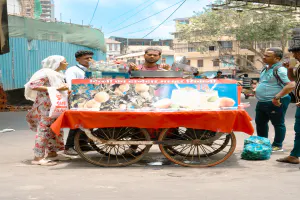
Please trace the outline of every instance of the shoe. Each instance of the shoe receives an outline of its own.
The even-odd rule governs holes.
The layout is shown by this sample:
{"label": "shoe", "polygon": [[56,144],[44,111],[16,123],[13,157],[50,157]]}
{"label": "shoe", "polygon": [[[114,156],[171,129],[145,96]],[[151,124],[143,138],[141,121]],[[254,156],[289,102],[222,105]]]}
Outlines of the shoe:
{"label": "shoe", "polygon": [[274,146],[272,148],[272,152],[283,152],[283,148]]}
{"label": "shoe", "polygon": [[38,160],[35,160],[31,161],[32,166],[33,165],[48,166],[53,166],[59,164],[56,162],[52,162],[54,161],[44,158],[43,159],[36,161]]}
{"label": "shoe", "polygon": [[67,161],[72,159],[69,157],[64,156],[64,155],[59,154],[55,157],[47,157],[48,160],[53,161]]}
{"label": "shoe", "polygon": [[72,156],[74,156],[78,155],[77,151],[73,148],[69,148],[69,149],[64,150],[64,154]]}
{"label": "shoe", "polygon": [[276,160],[276,161],[285,163],[296,164],[300,164],[300,162],[299,158],[291,156],[286,157],[282,158]]}

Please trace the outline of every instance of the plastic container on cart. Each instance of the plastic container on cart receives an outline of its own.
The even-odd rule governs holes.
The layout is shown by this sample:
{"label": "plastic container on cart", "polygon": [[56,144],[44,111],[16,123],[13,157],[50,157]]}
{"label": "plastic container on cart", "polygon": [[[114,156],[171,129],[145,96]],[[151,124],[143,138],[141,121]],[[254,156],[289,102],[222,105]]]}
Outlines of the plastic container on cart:
{"label": "plastic container on cart", "polygon": [[129,73],[121,72],[102,72],[102,77],[105,78],[114,78],[112,79],[119,78],[123,78],[128,79],[130,78]]}
{"label": "plastic container on cart", "polygon": [[131,73],[131,77],[144,78],[166,78],[164,77],[171,78],[182,78],[184,75],[185,74],[181,71],[132,71]]}

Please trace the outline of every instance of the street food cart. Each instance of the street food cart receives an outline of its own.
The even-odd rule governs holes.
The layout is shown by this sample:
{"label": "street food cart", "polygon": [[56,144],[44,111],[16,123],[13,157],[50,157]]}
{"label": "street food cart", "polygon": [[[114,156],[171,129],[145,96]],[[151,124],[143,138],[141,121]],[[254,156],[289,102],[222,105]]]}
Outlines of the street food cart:
{"label": "street food cart", "polygon": [[[236,141],[235,132],[243,132],[252,136],[254,130],[249,116],[240,103],[238,90],[236,81],[227,79],[222,80],[210,79],[157,78],[145,78],[123,79],[91,79],[73,80],[70,109],[62,114],[50,128],[58,135],[61,128],[78,129],[75,139],[75,148],[83,159],[92,164],[105,167],[118,167],[131,165],[141,160],[150,150],[153,145],[158,145],[160,150],[165,157],[176,164],[189,167],[208,167],[217,165],[228,159],[233,153],[236,147]],[[84,146],[80,144],[84,134],[88,137],[88,146],[93,150],[83,152]]]}

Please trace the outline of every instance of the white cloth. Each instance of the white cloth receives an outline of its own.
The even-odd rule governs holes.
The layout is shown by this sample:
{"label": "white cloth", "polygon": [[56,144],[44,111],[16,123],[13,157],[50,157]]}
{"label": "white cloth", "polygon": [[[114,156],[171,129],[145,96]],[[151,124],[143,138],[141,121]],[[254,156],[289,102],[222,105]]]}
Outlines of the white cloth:
{"label": "white cloth", "polygon": [[75,79],[84,79],[85,77],[85,72],[87,69],[87,68],[79,64],[76,65],[78,66],[73,66],[67,69],[65,74],[66,76],[66,81],[70,89],[71,89],[72,84],[72,80]]}
{"label": "white cloth", "polygon": [[42,69],[38,71],[34,74],[33,75],[29,81],[29,82],[24,85],[25,89],[25,93],[24,95],[27,100],[36,101],[37,91],[31,89],[30,84],[33,82],[38,80],[42,78],[48,78],[48,79],[50,83],[51,87],[57,87],[61,86],[64,82],[64,78],[65,78],[63,73],[55,71],[59,67],[61,62],[65,59],[63,56],[59,56],[55,55],[47,58],[42,61]]}

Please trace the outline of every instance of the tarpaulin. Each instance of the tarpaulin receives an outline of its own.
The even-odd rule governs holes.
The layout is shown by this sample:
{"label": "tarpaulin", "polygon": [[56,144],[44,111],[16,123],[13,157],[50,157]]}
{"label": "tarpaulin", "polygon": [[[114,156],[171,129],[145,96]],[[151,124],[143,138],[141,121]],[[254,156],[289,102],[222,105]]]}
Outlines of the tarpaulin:
{"label": "tarpaulin", "polygon": [[254,129],[251,123],[251,118],[245,110],[239,109],[241,110],[211,111],[196,111],[164,112],[107,112],[85,111],[72,111],[70,110],[65,112],[52,124],[51,128],[56,134],[60,134],[60,128],[69,128],[73,129],[78,128],[86,128],[88,129],[93,128],[126,127],[149,128],[171,128],[182,127],[215,131],[228,133],[233,131],[242,132],[252,135],[254,133]]}

